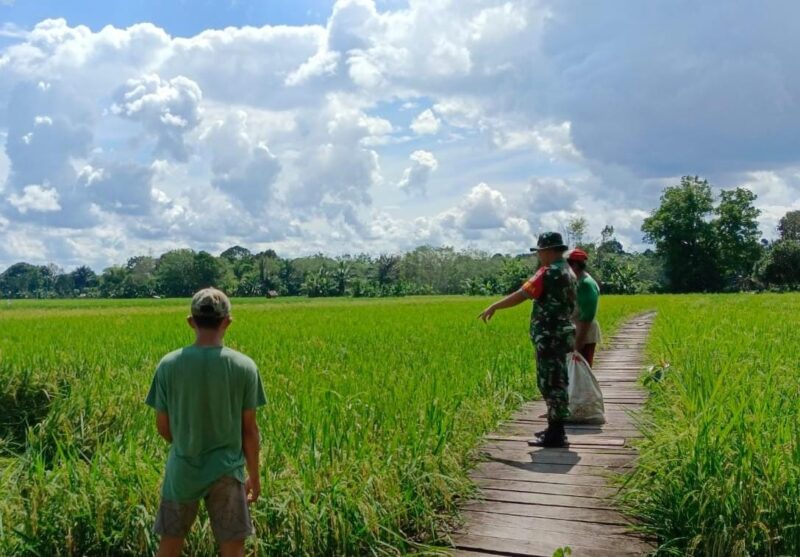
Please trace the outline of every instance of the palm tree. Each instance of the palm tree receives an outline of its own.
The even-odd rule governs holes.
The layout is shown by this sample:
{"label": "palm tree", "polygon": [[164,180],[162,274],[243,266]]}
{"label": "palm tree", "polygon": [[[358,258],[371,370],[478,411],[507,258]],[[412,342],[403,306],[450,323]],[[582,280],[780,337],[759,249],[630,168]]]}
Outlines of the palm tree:
{"label": "palm tree", "polygon": [[347,287],[352,274],[351,266],[345,260],[340,260],[336,268],[333,272],[333,279],[336,286],[338,295],[343,297],[346,293]]}

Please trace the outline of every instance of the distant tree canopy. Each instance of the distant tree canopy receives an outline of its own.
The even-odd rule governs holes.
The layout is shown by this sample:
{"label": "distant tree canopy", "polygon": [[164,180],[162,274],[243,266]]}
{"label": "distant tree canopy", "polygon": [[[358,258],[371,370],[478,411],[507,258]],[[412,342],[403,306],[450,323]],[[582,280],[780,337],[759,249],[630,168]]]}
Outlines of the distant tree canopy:
{"label": "distant tree canopy", "polygon": [[800,241],[800,210],[786,212],[786,215],[780,219],[779,224],[777,228],[780,235],[780,240],[787,240]]}
{"label": "distant tree canopy", "polygon": [[661,197],[661,203],[644,222],[642,226],[646,241],[655,244],[657,255],[663,258],[666,279],[665,290],[677,292],[702,292],[739,290],[747,287],[752,278],[755,264],[765,255],[757,222],[760,212],[754,205],[757,196],[749,189],[741,187],[731,190],[721,190],[717,205],[709,181],[685,175],[679,185],[666,188]]}
{"label": "distant tree canopy", "polygon": [[[266,296],[276,292],[282,296],[393,296],[431,294],[499,295],[515,291],[533,272],[536,262],[533,254],[493,254],[472,250],[458,251],[450,247],[421,246],[402,254],[328,256],[321,254],[291,259],[280,257],[272,248],[256,253],[237,244],[218,255],[186,249],[171,250],[158,257],[133,256],[125,264],[108,267],[99,275],[85,265],[66,273],[54,265],[13,264],[0,274],[0,296],[7,298],[87,297],[133,298],[158,296],[187,297],[201,287],[214,285],[235,296]],[[716,197],[708,181],[685,175],[678,184],[664,189],[660,203],[642,225],[645,240],[656,248],[639,253],[627,252],[610,225],[603,228],[599,240],[587,240],[587,220],[581,217],[571,219],[562,227],[570,244],[582,246],[590,255],[590,270],[606,293],[733,291],[745,289],[800,289],[800,211],[787,212],[776,227],[780,237],[772,243],[762,239],[757,222],[760,212],[755,207],[756,195],[745,187],[722,191]]]}
{"label": "distant tree canopy", "polygon": [[755,277],[761,284],[789,289],[800,289],[800,241],[794,240],[782,240],[773,244],[756,266]]}
{"label": "distant tree canopy", "polygon": [[719,288],[718,255],[715,249],[714,228],[709,218],[713,210],[713,194],[707,181],[688,176],[681,179],[680,185],[667,188],[661,196],[661,204],[643,223],[642,230],[645,235],[645,240],[655,244],[657,253],[663,257],[670,289],[677,292],[685,292],[715,290]]}

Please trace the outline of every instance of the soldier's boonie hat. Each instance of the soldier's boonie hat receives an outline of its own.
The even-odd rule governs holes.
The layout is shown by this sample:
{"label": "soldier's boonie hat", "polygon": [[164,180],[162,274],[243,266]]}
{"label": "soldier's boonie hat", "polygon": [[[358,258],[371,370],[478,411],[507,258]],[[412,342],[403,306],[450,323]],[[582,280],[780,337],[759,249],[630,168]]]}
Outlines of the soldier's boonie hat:
{"label": "soldier's boonie hat", "polygon": [[191,304],[191,312],[193,316],[199,317],[224,318],[230,316],[231,306],[229,298],[221,291],[215,288],[205,288],[194,294]]}
{"label": "soldier's boonie hat", "polygon": [[530,248],[530,251],[538,251],[550,249],[558,249],[564,251],[568,249],[568,246],[563,241],[561,234],[557,232],[545,232],[539,236],[536,247]]}
{"label": "soldier's boonie hat", "polygon": [[588,261],[588,254],[583,250],[579,248],[574,248],[568,252],[566,259],[572,261]]}

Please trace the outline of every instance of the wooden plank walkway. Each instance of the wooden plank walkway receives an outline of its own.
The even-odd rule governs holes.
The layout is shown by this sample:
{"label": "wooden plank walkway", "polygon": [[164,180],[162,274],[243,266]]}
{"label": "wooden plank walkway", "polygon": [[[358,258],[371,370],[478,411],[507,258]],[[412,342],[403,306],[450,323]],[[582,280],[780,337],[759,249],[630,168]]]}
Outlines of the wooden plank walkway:
{"label": "wooden plank walkway", "polygon": [[529,447],[527,442],[535,432],[546,426],[544,401],[527,402],[500,430],[488,436],[482,450],[485,460],[470,474],[480,489],[479,499],[462,505],[466,524],[453,537],[456,557],[477,557],[484,555],[551,557],[556,548],[570,546],[573,557],[646,555],[653,547],[630,532],[630,521],[614,509],[608,498],[614,494],[614,489],[608,486],[608,476],[632,466],[637,452],[629,446],[628,440],[640,436],[630,413],[639,409],[646,399],[646,394],[636,383],[644,364],[643,350],[655,314],[645,314],[634,318],[620,327],[607,348],[596,356],[594,370],[604,394],[607,423],[601,426],[581,425],[566,426],[570,446],[564,448],[548,449]]}

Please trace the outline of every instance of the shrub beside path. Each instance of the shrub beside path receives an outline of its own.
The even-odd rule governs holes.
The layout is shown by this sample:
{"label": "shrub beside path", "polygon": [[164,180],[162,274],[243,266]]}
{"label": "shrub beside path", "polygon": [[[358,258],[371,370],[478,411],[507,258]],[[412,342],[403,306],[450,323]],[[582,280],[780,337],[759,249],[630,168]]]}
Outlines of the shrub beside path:
{"label": "shrub beside path", "polygon": [[460,557],[497,556],[532,556],[551,557],[558,548],[571,547],[573,557],[646,555],[654,548],[631,531],[631,521],[615,509],[609,499],[616,491],[609,484],[609,476],[634,465],[636,453],[628,441],[640,436],[631,413],[641,409],[648,396],[637,382],[644,365],[644,348],[655,313],[648,313],[635,317],[620,327],[605,350],[597,354],[594,370],[604,394],[607,424],[601,425],[573,425],[566,428],[570,443],[568,447],[555,449],[529,447],[527,442],[535,432],[546,426],[544,401],[528,402],[495,433],[488,435],[481,450],[485,458],[470,475],[479,487],[478,498],[463,505],[465,524],[453,537],[455,555]]}

